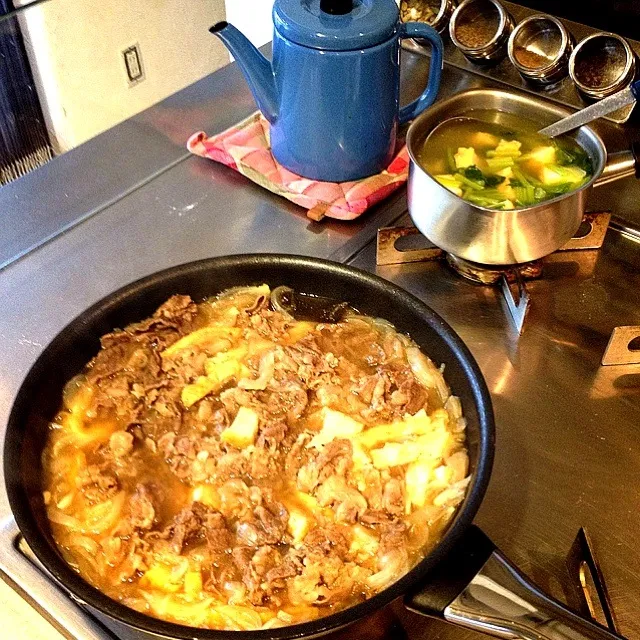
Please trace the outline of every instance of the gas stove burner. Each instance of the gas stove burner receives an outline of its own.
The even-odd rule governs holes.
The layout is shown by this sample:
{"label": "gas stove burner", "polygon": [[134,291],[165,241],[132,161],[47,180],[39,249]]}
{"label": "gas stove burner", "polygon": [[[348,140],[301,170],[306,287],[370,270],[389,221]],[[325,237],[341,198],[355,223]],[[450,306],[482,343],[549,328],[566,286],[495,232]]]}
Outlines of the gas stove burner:
{"label": "gas stove burner", "polygon": [[[444,259],[449,267],[462,277],[476,284],[496,286],[500,288],[510,321],[518,334],[522,332],[530,304],[530,298],[525,282],[543,277],[544,258],[524,264],[499,266],[478,264],[447,253],[430,243],[417,228],[410,226],[382,228],[378,230],[376,262],[378,266],[395,265],[419,262],[431,262]],[[601,248],[610,222],[611,214],[607,212],[593,212],[585,214],[583,221],[575,236],[557,251],[597,250]]]}
{"label": "gas stove burner", "polygon": [[[388,227],[378,229],[377,240],[377,253],[376,262],[378,266],[432,261],[443,257],[444,252],[424,238],[418,229],[412,226]],[[585,214],[583,221],[575,236],[557,251],[595,250],[600,249],[604,241],[609,225],[611,216],[610,212],[592,212]],[[499,276],[493,280],[486,281],[480,278],[469,278],[483,284],[495,284]],[[417,235],[421,241],[419,245],[408,239]],[[487,270],[495,270],[499,268],[493,266],[477,265]],[[540,275],[525,276],[525,279],[536,278]],[[526,272],[530,263],[523,265]],[[509,269],[521,269],[513,266]],[[456,261],[462,260],[456,257]]]}
{"label": "gas stove burner", "polygon": [[473,282],[485,285],[500,285],[503,277],[510,283],[514,283],[518,280],[529,280],[538,278],[542,276],[543,269],[543,265],[541,261],[536,261],[519,265],[509,265],[501,266],[477,264],[458,257],[452,254],[445,254],[446,263],[459,275]]}

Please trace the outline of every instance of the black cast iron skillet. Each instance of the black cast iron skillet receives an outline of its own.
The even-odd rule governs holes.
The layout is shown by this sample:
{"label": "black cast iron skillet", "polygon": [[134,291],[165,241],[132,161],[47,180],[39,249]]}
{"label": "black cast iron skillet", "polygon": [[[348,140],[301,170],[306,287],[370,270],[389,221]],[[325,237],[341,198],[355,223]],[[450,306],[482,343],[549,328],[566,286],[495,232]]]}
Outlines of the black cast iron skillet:
{"label": "black cast iron skillet", "polygon": [[[525,593],[521,578],[480,530],[470,525],[488,485],[494,451],[494,423],[490,397],[480,370],[465,345],[439,316],[410,294],[384,280],[344,265],[304,257],[269,255],[241,255],[194,262],[166,270],[129,285],[103,299],[71,322],[45,349],[28,374],[17,395],[8,423],[4,454],[4,472],[11,509],[28,545],[53,577],[69,593],[113,629],[140,637],[218,640],[236,637],[240,640],[282,639],[318,636],[346,626],[373,613],[402,595],[410,608],[423,613],[442,616],[466,626],[474,626],[497,633],[501,624],[521,630],[510,637],[525,637],[521,631],[527,621],[517,612],[516,600],[505,595],[505,577],[511,576],[510,590],[520,591],[517,597],[534,602],[536,638],[615,637],[562,609],[559,623],[558,605],[537,593]],[[262,284],[285,285],[302,292],[345,301],[365,314],[384,318],[411,337],[437,363],[444,363],[446,380],[461,402],[466,419],[471,478],[467,495],[439,544],[414,568],[395,583],[368,601],[308,623],[262,631],[230,632],[202,630],[158,620],[125,607],[93,588],[68,566],[57,551],[50,532],[42,498],[41,481],[41,454],[47,435],[48,424],[60,408],[62,388],[98,352],[100,335],[147,317],[173,294],[189,294],[196,302],[230,287]],[[556,632],[570,627],[579,632],[571,636]],[[498,578],[503,586],[497,592],[489,587]],[[487,567],[495,572],[488,576]]]}

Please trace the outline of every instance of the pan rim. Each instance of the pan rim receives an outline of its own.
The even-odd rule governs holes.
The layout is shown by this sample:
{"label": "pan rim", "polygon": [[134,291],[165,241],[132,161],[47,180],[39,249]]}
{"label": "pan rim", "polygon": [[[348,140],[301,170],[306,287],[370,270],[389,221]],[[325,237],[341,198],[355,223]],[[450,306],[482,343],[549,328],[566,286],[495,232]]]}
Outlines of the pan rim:
{"label": "pan rim", "polygon": [[[228,640],[230,632],[240,640],[256,640],[313,637],[347,626],[383,607],[426,580],[427,574],[452,547],[472,521],[484,496],[490,479],[495,443],[495,426],[491,398],[480,368],[466,345],[438,314],[411,293],[380,277],[351,266],[327,260],[296,255],[263,253],[259,254],[240,254],[203,259],[167,268],[134,281],[105,296],[70,321],[46,346],[25,377],[15,397],[8,421],[3,456],[6,489],[13,516],[28,545],[55,580],[78,603],[89,606],[112,620],[140,631],[164,637],[192,640],[195,634],[203,640]],[[358,604],[309,622],[272,629],[233,632],[198,628],[170,622],[130,609],[89,584],[66,563],[41,532],[29,503],[29,497],[19,472],[10,468],[10,463],[20,460],[22,455],[20,434],[24,431],[31,388],[36,384],[47,355],[55,351],[76,328],[92,321],[117,307],[137,292],[150,290],[168,280],[217,268],[247,267],[252,264],[272,267],[307,268],[327,276],[336,276],[357,281],[373,290],[384,290],[393,296],[394,303],[416,314],[439,334],[467,377],[478,414],[478,453],[475,474],[464,500],[443,537],[433,550],[405,575],[378,594]]]}

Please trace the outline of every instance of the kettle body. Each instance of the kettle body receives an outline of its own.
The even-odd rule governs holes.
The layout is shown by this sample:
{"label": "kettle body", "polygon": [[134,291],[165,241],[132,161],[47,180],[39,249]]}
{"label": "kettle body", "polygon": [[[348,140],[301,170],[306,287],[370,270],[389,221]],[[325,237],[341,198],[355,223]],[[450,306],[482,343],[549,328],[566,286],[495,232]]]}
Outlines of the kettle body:
{"label": "kettle body", "polygon": [[318,52],[284,39],[276,31],[274,35],[273,68],[280,99],[278,116],[270,129],[272,153],[278,162],[295,173],[312,179],[333,182],[354,180],[380,172],[389,165],[395,152],[399,106],[399,45],[396,37],[363,51],[327,51],[318,57]]}
{"label": "kettle body", "polygon": [[[274,30],[272,62],[267,60],[237,29],[224,22],[210,28],[227,46],[236,59],[247,80],[260,109],[271,124],[270,139],[273,156],[285,168],[305,178],[331,182],[348,182],[381,172],[389,165],[396,149],[398,125],[411,119],[432,103],[438,91],[442,66],[442,41],[435,30],[423,23],[399,23],[395,0],[352,0],[350,13],[332,15],[321,8],[326,0],[277,0],[274,6]],[[400,39],[418,37],[430,41],[432,48],[429,82],[420,98],[401,109],[399,103],[400,67]]]}

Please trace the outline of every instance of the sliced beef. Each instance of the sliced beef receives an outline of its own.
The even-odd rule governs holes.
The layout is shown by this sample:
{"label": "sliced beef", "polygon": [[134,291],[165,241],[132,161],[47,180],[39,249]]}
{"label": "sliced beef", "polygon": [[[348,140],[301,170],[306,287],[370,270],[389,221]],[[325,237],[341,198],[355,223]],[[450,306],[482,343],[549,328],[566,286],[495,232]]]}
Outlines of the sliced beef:
{"label": "sliced beef", "polygon": [[233,387],[222,392],[219,397],[222,404],[229,415],[235,416],[241,406],[249,407],[255,404],[253,392],[240,389],[236,387]]}
{"label": "sliced beef", "polygon": [[287,584],[289,598],[295,604],[329,605],[342,600],[347,597],[354,585],[353,570],[356,565],[346,560],[349,547],[348,541],[338,526],[331,524],[325,527],[318,527],[307,534],[299,551],[292,552],[302,556],[302,570],[299,575],[290,578]]}
{"label": "sliced beef", "polygon": [[264,424],[259,431],[256,443],[257,446],[267,449],[275,450],[284,439],[287,434],[288,428],[286,423],[279,421],[272,421]]}
{"label": "sliced beef", "polygon": [[263,482],[278,477],[281,472],[278,467],[277,461],[277,457],[272,454],[270,449],[256,448],[251,454],[248,460],[248,474],[254,481]]}
{"label": "sliced beef", "polygon": [[87,377],[89,381],[93,383],[119,375],[127,379],[130,385],[137,384],[143,387],[157,383],[160,372],[160,356],[156,351],[140,343],[130,335],[127,341],[121,340],[112,346],[101,349],[89,366]]}
{"label": "sliced beef", "polygon": [[156,351],[142,344],[135,338],[127,334],[128,338],[115,341],[111,346],[103,347],[88,366],[87,380],[94,385],[94,392],[91,402],[90,410],[96,415],[105,412],[117,416],[120,421],[130,425],[139,421],[145,407],[145,388],[157,385],[160,375],[160,356]]}
{"label": "sliced beef", "polygon": [[275,501],[265,506],[257,506],[254,512],[259,522],[264,535],[265,544],[276,544],[286,541],[285,534],[288,521],[288,510],[280,503]]}
{"label": "sliced beef", "polygon": [[273,582],[267,579],[268,574],[281,564],[282,557],[275,547],[266,545],[260,547],[256,550],[244,547],[237,547],[232,554],[235,565],[240,570],[243,582],[247,589],[247,594],[252,604],[258,606],[266,604],[266,600],[273,591]]}
{"label": "sliced beef", "polygon": [[379,366],[374,374],[359,376],[351,387],[352,392],[369,405],[362,413],[365,418],[369,418],[375,415],[378,420],[387,419],[391,420],[401,418],[406,414],[414,415],[419,410],[426,407],[428,396],[427,391],[418,383],[408,365],[395,363]]}
{"label": "sliced beef", "polygon": [[209,542],[209,535],[213,536],[217,534],[208,534],[209,529],[215,530],[221,528],[222,516],[217,511],[198,502],[194,502],[191,506],[184,509],[177,514],[161,533],[160,538],[168,541],[172,552],[179,554],[183,552],[184,548],[188,545],[205,541]]}
{"label": "sliced beef", "polygon": [[235,451],[221,451],[217,456],[215,463],[215,475],[218,480],[223,481],[227,479],[241,478],[247,475],[249,469],[250,461],[249,457],[241,452]]}
{"label": "sliced beef", "polygon": [[349,543],[341,528],[337,525],[331,523],[324,526],[315,528],[310,531],[303,540],[302,551],[304,556],[312,561],[332,555],[341,558],[346,558],[349,548]]}
{"label": "sliced beef", "polygon": [[203,519],[203,524],[205,531],[205,536],[209,553],[210,564],[210,579],[212,585],[224,585],[225,582],[236,579],[236,573],[233,569],[231,554],[235,544],[235,537],[229,529],[223,515],[215,511],[208,511]]}
{"label": "sliced beef", "polygon": [[383,509],[391,515],[400,516],[404,513],[405,504],[404,484],[399,478],[391,478],[385,485],[383,495]]}
{"label": "sliced beef", "polygon": [[350,441],[343,439],[336,439],[326,444],[320,453],[299,469],[297,476],[297,483],[300,490],[307,492],[313,492],[317,486],[333,475],[344,477],[353,465],[353,448]]}
{"label": "sliced beef", "polygon": [[376,525],[385,524],[390,522],[392,518],[388,513],[382,510],[373,510],[369,509],[360,518],[360,522],[363,524],[375,526]]}
{"label": "sliced beef", "polygon": [[380,547],[380,551],[382,554],[394,549],[401,549],[406,550],[407,546],[406,530],[407,530],[406,524],[402,521],[398,519],[393,519],[392,521],[383,523],[380,528],[381,534]]}
{"label": "sliced beef", "polygon": [[308,392],[300,385],[290,383],[272,393],[267,403],[266,407],[269,412],[276,415],[282,415],[285,417],[287,424],[292,425],[303,416],[309,402]]}
{"label": "sliced beef", "polygon": [[382,510],[383,508],[382,498],[383,486],[380,471],[372,467],[359,470],[359,478],[362,477],[362,492],[371,510]]}
{"label": "sliced beef", "polygon": [[396,390],[392,391],[390,395],[390,403],[395,406],[399,407],[406,413],[413,415],[423,408],[427,407],[428,394],[425,388],[417,382],[411,371],[407,368],[403,368],[396,376],[394,380]]}
{"label": "sliced beef", "polygon": [[254,548],[246,546],[236,546],[232,551],[232,558],[235,566],[243,576],[250,566],[251,560],[255,552]]}
{"label": "sliced beef", "polygon": [[161,305],[151,317],[140,322],[132,324],[126,327],[125,331],[133,335],[146,334],[160,334],[168,332],[174,333],[176,339],[182,334],[187,333],[192,330],[192,326],[197,314],[197,305],[193,302],[189,296],[181,295],[174,295]]}
{"label": "sliced beef", "polygon": [[252,513],[242,518],[242,521],[237,524],[237,534],[246,546],[256,546],[273,545],[288,542],[289,538],[286,532],[289,514],[284,505],[273,499],[267,491],[265,496],[255,508]]}
{"label": "sliced beef", "polygon": [[316,495],[318,502],[321,506],[329,506],[333,508],[335,513],[336,521],[351,524],[355,523],[365,512],[367,508],[367,502],[363,495],[354,488],[348,485],[343,477],[337,475],[333,475],[323,482],[317,490]]}
{"label": "sliced beef", "polygon": [[113,454],[117,458],[124,458],[133,450],[134,436],[129,431],[116,431],[111,436],[109,440],[109,446]]}
{"label": "sliced beef", "polygon": [[285,472],[289,478],[295,478],[301,467],[308,463],[314,457],[314,452],[305,447],[312,438],[311,434],[307,432],[302,432],[296,439],[286,455],[285,462]]}
{"label": "sliced beef", "polygon": [[[299,341],[294,345],[284,348],[285,353],[295,365],[295,371],[289,371],[288,380],[296,380],[308,386],[316,379],[323,374],[329,373],[331,369],[328,363],[324,357],[324,354],[318,345],[316,336],[310,334]],[[289,374],[295,373],[295,379]]]}
{"label": "sliced beef", "polygon": [[129,501],[129,514],[131,526],[136,529],[148,530],[152,528],[155,519],[156,511],[154,504],[155,497],[152,490],[146,484],[139,484]]}
{"label": "sliced beef", "polygon": [[151,544],[140,536],[137,532],[135,532],[126,536],[126,538],[116,537],[108,538],[103,541],[102,545],[105,555],[105,559],[109,565],[116,568],[118,581],[122,583],[129,581],[137,575],[147,570],[153,562],[153,553]]}
{"label": "sliced beef", "polygon": [[131,356],[138,347],[137,343],[133,339],[129,338],[125,341],[120,341],[112,346],[100,350],[89,366],[90,368],[87,374],[88,381],[95,384],[97,381],[119,373],[126,369]]}
{"label": "sliced beef", "polygon": [[269,570],[265,575],[265,581],[267,584],[267,592],[272,593],[278,589],[282,589],[286,587],[286,580],[300,574],[304,569],[304,565],[299,555],[295,553],[290,553],[284,557],[281,563]]}
{"label": "sliced beef", "polygon": [[204,522],[205,531],[205,535],[210,553],[213,558],[225,553],[231,549],[233,545],[234,539],[232,532],[228,530],[224,517],[219,513],[215,512],[208,515]]}
{"label": "sliced beef", "polygon": [[170,432],[163,435],[157,442],[158,449],[173,472],[180,479],[186,479],[190,478],[192,471],[191,466],[196,457],[197,452],[195,442],[187,436],[178,437],[175,433]]}
{"label": "sliced beef", "polygon": [[80,489],[86,499],[94,503],[103,502],[113,497],[118,491],[120,487],[115,470],[104,465],[93,464],[88,466],[79,476]]}

